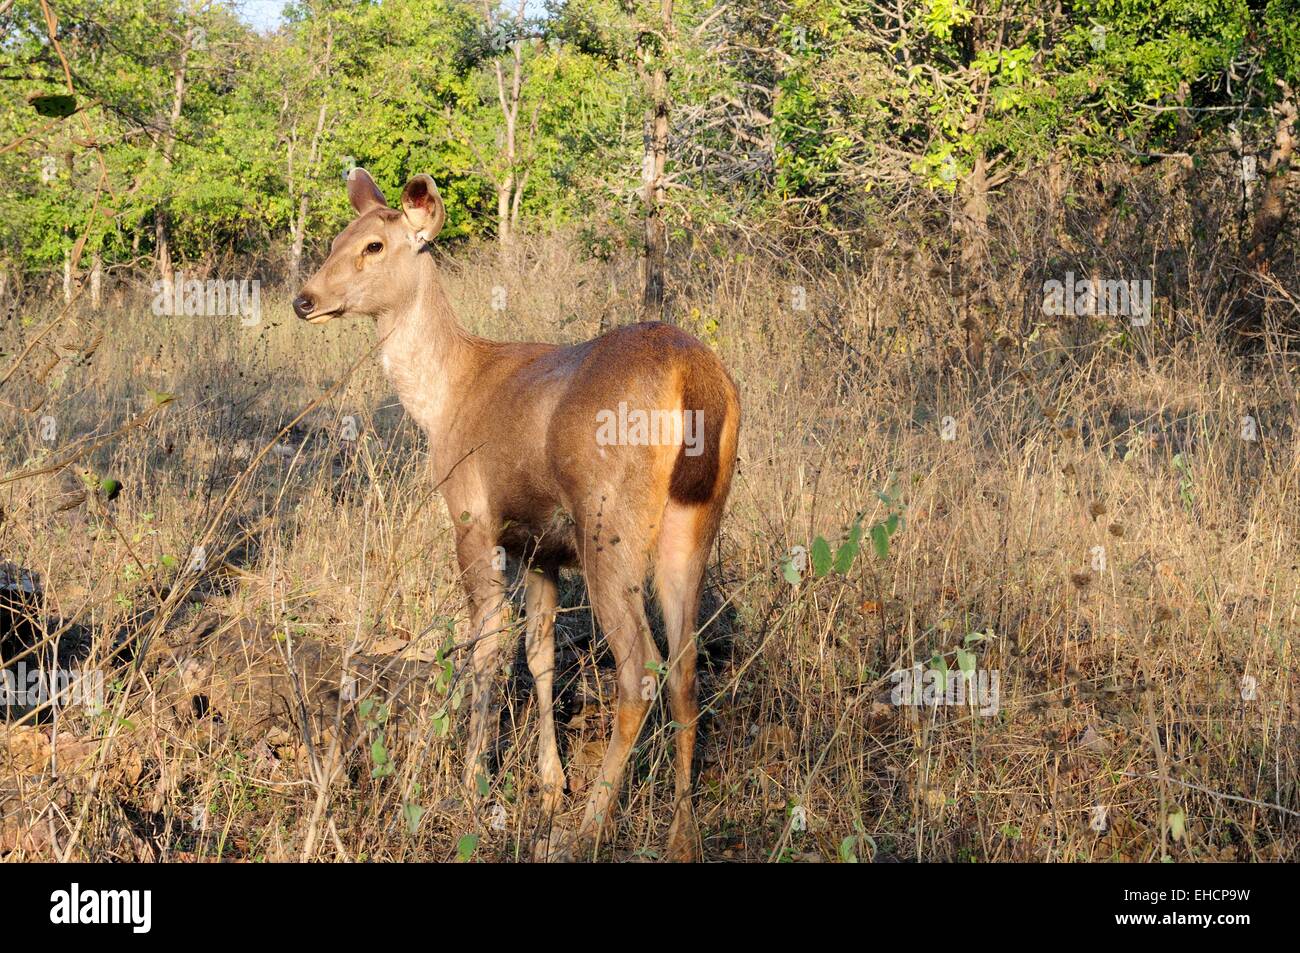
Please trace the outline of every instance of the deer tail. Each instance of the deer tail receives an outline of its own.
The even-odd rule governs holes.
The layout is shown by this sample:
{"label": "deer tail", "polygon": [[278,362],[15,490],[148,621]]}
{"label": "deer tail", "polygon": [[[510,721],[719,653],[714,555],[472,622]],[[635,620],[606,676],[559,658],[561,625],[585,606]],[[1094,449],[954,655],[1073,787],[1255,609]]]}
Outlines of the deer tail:
{"label": "deer tail", "polygon": [[740,413],[736,388],[724,368],[710,352],[695,358],[686,365],[682,381],[681,396],[685,439],[679,450],[670,479],[669,496],[674,502],[690,505],[703,505],[715,499],[726,497],[733,473]]}

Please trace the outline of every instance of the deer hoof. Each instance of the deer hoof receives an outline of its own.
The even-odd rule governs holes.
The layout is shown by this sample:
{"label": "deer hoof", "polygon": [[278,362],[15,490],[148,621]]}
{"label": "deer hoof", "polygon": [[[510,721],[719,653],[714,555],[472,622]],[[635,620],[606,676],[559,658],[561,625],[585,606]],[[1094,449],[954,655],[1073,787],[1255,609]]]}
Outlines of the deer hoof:
{"label": "deer hoof", "polygon": [[542,809],[543,816],[549,819],[559,814],[563,803],[564,793],[567,787],[567,780],[562,770],[559,770],[557,774],[548,774],[540,784]]}
{"label": "deer hoof", "polygon": [[666,858],[669,862],[690,863],[699,861],[699,835],[690,802],[686,800],[679,803],[670,826],[668,836]]}
{"label": "deer hoof", "polygon": [[575,859],[575,840],[572,832],[554,829],[548,835],[539,838],[533,843],[532,854],[534,862],[541,863],[572,863]]}

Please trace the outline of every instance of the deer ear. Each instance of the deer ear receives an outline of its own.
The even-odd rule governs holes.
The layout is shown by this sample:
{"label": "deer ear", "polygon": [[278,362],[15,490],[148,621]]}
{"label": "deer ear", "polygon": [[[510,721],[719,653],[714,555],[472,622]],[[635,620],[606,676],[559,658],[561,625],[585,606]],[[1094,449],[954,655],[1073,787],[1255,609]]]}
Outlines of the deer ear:
{"label": "deer ear", "polygon": [[404,217],[407,223],[424,242],[432,241],[444,226],[446,214],[445,206],[432,177],[426,174],[419,174],[410,179],[404,188],[401,198],[401,204]]}
{"label": "deer ear", "polygon": [[347,179],[347,188],[349,201],[354,209],[358,214],[363,214],[376,207],[387,207],[386,200],[370,175],[364,168],[355,167],[350,170]]}

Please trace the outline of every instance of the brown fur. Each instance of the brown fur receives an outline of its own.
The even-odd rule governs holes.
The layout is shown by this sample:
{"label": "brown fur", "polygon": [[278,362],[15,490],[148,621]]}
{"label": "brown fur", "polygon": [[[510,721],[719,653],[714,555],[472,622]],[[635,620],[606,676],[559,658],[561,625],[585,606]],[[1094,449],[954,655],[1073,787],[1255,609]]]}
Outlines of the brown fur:
{"label": "brown fur", "polygon": [[[644,612],[643,587],[652,570],[670,647],[667,687],[676,736],[677,801],[668,839],[672,857],[693,858],[697,840],[691,807],[691,766],[698,709],[695,685],[695,629],[705,562],[719,525],[734,468],[740,413],[736,388],[715,354],[684,331],[662,323],[633,324],[575,346],[501,343],[474,337],[460,327],[446,300],[427,244],[441,226],[446,214],[432,179],[420,175],[407,184],[400,213],[389,209],[366,172],[356,169],[349,180],[349,196],[359,216],[334,241],[331,255],[293,304],[300,317],[317,324],[339,315],[371,315],[377,319],[385,368],[408,411],[428,434],[434,467],[453,523],[462,582],[471,603],[473,695],[464,780],[473,791],[493,712],[492,687],[508,628],[507,580],[494,555],[497,546],[526,561],[527,657],[537,688],[540,717],[540,771],[545,812],[556,812],[565,784],[553,723],[553,628],[559,566],[575,562],[583,569],[595,615],[616,659],[619,689],[615,729],[576,835],[552,846],[551,857],[591,848],[609,821],[627,760],[659,686],[653,674],[659,659]],[[621,406],[679,420],[682,412],[702,411],[701,454],[688,454],[683,433],[666,442],[603,442],[599,420]]]}

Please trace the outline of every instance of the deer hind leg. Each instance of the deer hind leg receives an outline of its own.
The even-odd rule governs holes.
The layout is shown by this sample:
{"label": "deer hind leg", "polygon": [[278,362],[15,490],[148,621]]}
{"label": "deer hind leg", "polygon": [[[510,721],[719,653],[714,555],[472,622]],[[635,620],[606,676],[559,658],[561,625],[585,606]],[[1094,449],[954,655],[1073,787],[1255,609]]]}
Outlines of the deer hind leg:
{"label": "deer hind leg", "polygon": [[527,569],[525,576],[526,638],[527,662],[534,681],[539,723],[539,774],[541,783],[543,814],[549,818],[558,812],[567,783],[559,755],[555,729],[553,695],[555,660],[554,624],[558,601],[558,574],[554,565]]}
{"label": "deer hind leg", "polygon": [[644,585],[648,571],[648,547],[633,529],[618,533],[607,531],[580,536],[584,545],[583,564],[590,598],[600,628],[614,656],[617,672],[617,700],[611,735],[597,779],[591,783],[583,816],[575,838],[577,848],[584,852],[592,848],[604,832],[610,828],[626,765],[657,692],[656,670],[661,660],[653,641],[644,606]]}
{"label": "deer hind leg", "polygon": [[668,858],[677,861],[691,861],[698,857],[699,839],[692,806],[692,766],[699,714],[696,679],[697,648],[695,638],[702,584],[709,548],[716,533],[721,507],[685,505],[670,501],[665,509],[657,550],[655,576],[656,590],[664,619],[669,650],[667,686],[671,716],[676,728],[674,747],[675,781],[675,807],[668,837]]}
{"label": "deer hind leg", "polygon": [[484,757],[496,713],[494,702],[494,682],[501,663],[502,652],[511,632],[506,575],[494,546],[479,534],[469,533],[458,544],[458,557],[462,570],[462,581],[469,594],[472,609],[470,658],[471,692],[470,725],[464,765],[463,783],[471,793],[477,791],[479,774],[487,775]]}

